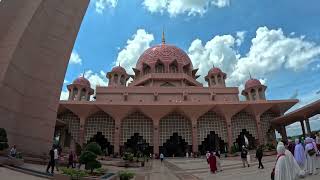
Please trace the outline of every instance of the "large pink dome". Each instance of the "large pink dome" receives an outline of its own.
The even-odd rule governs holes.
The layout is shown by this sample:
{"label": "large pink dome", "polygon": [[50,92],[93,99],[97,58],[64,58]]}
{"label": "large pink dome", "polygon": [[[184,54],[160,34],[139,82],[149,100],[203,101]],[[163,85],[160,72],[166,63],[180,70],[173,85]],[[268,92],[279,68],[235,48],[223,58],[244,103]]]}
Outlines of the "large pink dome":
{"label": "large pink dome", "polygon": [[78,84],[83,85],[89,87],[90,87],[90,83],[89,80],[88,80],[85,78],[81,76],[82,77],[78,77],[78,78],[74,80],[72,84]]}
{"label": "large pink dome", "polygon": [[119,65],[120,66],[113,67],[111,71],[112,72],[118,73],[121,74],[127,74],[125,69]]}
{"label": "large pink dome", "polygon": [[182,65],[183,66],[189,64],[192,69],[192,63],[190,59],[186,53],[181,49],[175,46],[166,44],[162,44],[151,47],[144,51],[144,53],[140,56],[136,65],[136,68],[141,70],[144,63],[151,66],[151,65],[156,63],[159,59],[162,63],[166,64],[169,64],[175,60],[177,61],[177,63]]}
{"label": "large pink dome", "polygon": [[245,84],[245,89],[251,88],[254,87],[262,85],[261,84],[261,82],[257,79],[249,79]]}

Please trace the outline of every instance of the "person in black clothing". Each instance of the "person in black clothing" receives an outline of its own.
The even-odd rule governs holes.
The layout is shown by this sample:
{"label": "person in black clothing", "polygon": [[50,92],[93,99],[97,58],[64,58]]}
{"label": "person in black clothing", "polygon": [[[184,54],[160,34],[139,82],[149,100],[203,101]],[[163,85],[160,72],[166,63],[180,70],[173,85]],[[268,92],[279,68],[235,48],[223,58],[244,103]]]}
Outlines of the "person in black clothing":
{"label": "person in black clothing", "polygon": [[49,169],[51,166],[51,173],[53,174],[55,164],[54,153],[54,147],[51,147],[53,148],[49,151],[49,155],[50,157],[46,171],[48,173],[49,173]]}
{"label": "person in black clothing", "polygon": [[262,146],[259,146],[256,151],[256,158],[258,159],[259,163],[259,167],[258,168],[264,169],[264,167],[262,163],[263,151]]}
{"label": "person in black clothing", "polygon": [[244,147],[246,146],[242,146],[241,157],[241,159],[243,163],[243,167],[246,167],[246,163],[249,168],[250,166],[248,162],[247,156],[248,154],[248,150]]}

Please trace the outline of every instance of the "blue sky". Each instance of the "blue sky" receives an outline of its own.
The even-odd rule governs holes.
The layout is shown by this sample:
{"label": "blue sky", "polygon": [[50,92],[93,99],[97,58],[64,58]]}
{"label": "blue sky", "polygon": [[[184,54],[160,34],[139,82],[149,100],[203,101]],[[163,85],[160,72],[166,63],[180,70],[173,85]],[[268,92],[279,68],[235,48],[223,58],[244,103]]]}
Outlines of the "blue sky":
{"label": "blue sky", "polygon": [[[212,65],[218,66],[228,74],[228,86],[239,86],[241,90],[245,81],[248,77],[249,72],[268,86],[267,93],[267,99],[276,99],[297,98],[301,101],[294,109],[320,98],[320,25],[319,21],[320,15],[320,1],[314,0],[304,1],[296,0],[165,0],[92,0],[91,1],[83,21],[72,53],[65,78],[65,82],[62,90],[61,99],[65,99],[67,95],[66,85],[85,71],[85,75],[91,82],[93,88],[97,85],[107,85],[105,73],[111,70],[112,66],[119,63],[126,68],[129,73],[140,55],[146,48],[161,42],[161,31],[165,30],[167,43],[176,45],[186,51],[193,62],[194,67],[199,68],[198,74],[203,75],[199,78],[203,82],[204,75]],[[289,135],[301,132],[296,124],[287,128]],[[320,120],[311,120],[312,128],[320,127]]]}

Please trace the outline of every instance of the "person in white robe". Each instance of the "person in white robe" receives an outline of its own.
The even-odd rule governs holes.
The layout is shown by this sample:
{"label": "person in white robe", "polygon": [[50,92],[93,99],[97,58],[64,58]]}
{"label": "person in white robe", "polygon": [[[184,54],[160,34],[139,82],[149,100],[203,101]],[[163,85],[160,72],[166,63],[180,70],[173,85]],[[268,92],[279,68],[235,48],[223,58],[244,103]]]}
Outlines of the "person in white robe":
{"label": "person in white robe", "polygon": [[305,142],[306,142],[305,150],[306,158],[306,172],[310,175],[317,174],[317,169],[316,171],[317,166],[316,161],[316,152],[313,154],[311,154],[312,151],[316,151],[315,147],[314,146],[312,138],[308,138],[310,137],[306,138]]}
{"label": "person in white robe", "polygon": [[289,163],[287,157],[286,159],[285,150],[285,146],[282,144],[278,144],[277,149],[277,158],[274,171],[274,180],[293,180],[295,179],[290,179],[288,178],[289,176],[287,175],[291,173],[290,170],[288,163]]}
{"label": "person in white robe", "polygon": [[302,170],[303,168],[304,170],[305,164],[305,158],[306,160],[305,151],[303,145],[301,144],[299,139],[296,139],[295,142],[296,145],[295,146],[294,155],[295,159]]}
{"label": "person in white robe", "polygon": [[[285,176],[289,179],[287,180],[293,180],[297,178],[298,177],[302,177],[306,174],[305,173],[300,167],[290,151],[286,149],[284,151],[286,160],[287,162],[287,169],[289,169],[289,173]],[[278,145],[283,146],[284,146],[283,142],[279,142]]]}

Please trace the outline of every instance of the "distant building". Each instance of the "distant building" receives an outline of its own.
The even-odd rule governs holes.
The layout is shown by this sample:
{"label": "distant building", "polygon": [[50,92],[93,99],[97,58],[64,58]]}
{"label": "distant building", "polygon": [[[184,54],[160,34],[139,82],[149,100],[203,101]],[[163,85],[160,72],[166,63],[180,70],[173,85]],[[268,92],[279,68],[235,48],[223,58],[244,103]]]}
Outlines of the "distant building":
{"label": "distant building", "polygon": [[[129,148],[133,151],[143,151],[158,154],[162,152],[168,156],[184,156],[186,151],[204,153],[208,150],[219,150],[223,152],[230,149],[232,145],[242,146],[244,142],[244,136],[248,137],[250,149],[259,145],[274,141],[275,137],[275,129],[285,136],[284,126],[273,127],[270,121],[284,113],[298,101],[296,100],[266,100],[265,94],[266,86],[261,84],[259,80],[251,78],[245,83],[245,88],[241,93],[247,101],[240,101],[238,87],[226,87],[225,81],[228,75],[216,67],[211,68],[205,77],[208,87],[204,87],[198,80],[199,76],[190,59],[186,53],[178,47],[166,44],[163,36],[162,44],[154,46],[148,49],[141,55],[133,69],[135,75],[129,75],[124,68],[119,65],[113,68],[106,76],[110,82],[107,87],[96,86],[96,101],[90,101],[90,96],[94,94],[89,81],[83,77],[78,78],[68,85],[69,97],[68,101],[60,101],[57,117],[56,134],[60,134],[60,143],[65,146],[69,146],[71,141],[82,145],[94,140],[110,153],[121,153]],[[128,83],[129,78],[133,79],[132,83]]]}

